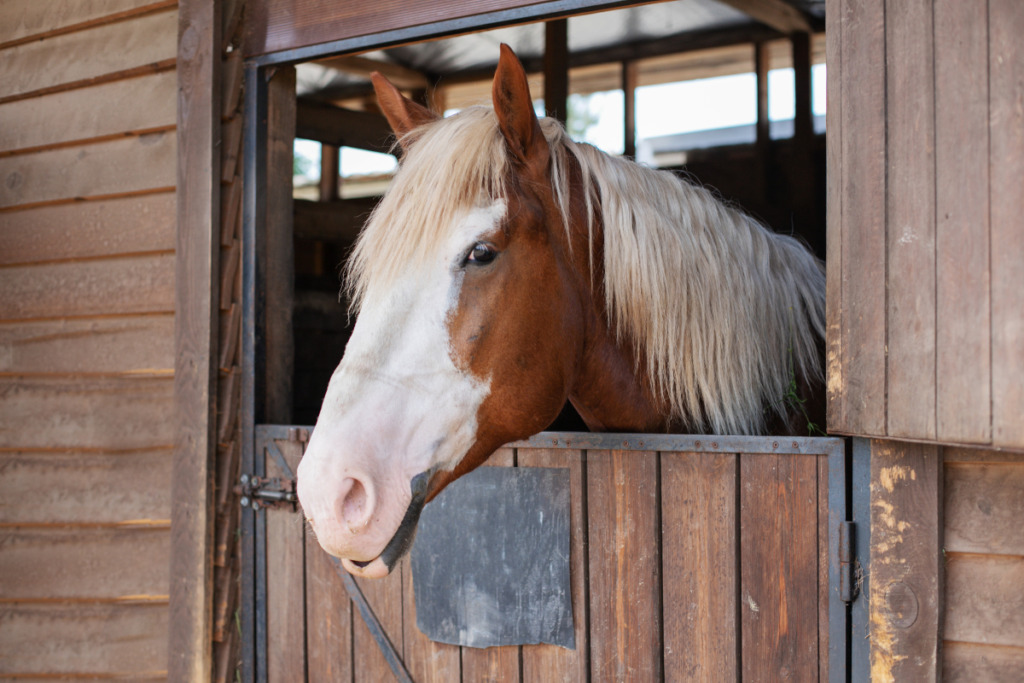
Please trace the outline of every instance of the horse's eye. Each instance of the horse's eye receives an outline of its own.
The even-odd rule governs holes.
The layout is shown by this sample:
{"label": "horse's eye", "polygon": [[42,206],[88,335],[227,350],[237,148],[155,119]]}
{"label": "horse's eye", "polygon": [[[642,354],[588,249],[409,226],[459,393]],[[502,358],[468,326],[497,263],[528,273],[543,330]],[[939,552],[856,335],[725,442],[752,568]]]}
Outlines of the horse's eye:
{"label": "horse's eye", "polygon": [[490,246],[484,243],[476,243],[466,256],[466,263],[486,264],[492,262],[498,253]]}

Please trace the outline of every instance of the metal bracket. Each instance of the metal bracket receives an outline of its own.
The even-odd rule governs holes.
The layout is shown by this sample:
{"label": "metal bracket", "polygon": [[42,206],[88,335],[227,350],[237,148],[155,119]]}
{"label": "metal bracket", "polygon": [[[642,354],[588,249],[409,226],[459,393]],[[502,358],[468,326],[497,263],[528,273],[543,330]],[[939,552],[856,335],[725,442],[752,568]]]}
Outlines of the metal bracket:
{"label": "metal bracket", "polygon": [[856,599],[858,590],[853,571],[855,560],[854,545],[856,526],[853,521],[844,521],[839,524],[839,546],[838,551],[840,587],[839,585],[840,598],[843,602],[850,603]]}
{"label": "metal bracket", "polygon": [[297,511],[297,497],[295,487],[295,480],[291,479],[258,477],[242,474],[234,491],[241,495],[240,503],[242,507],[250,507],[254,510],[265,509],[279,509],[290,508],[293,512]]}

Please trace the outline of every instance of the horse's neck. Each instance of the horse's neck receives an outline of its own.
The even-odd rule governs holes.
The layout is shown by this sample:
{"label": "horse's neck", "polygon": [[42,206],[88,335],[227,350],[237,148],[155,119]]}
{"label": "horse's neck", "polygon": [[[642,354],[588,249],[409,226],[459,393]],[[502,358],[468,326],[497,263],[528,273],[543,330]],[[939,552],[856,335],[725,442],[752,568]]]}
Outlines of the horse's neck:
{"label": "horse's neck", "polygon": [[577,377],[569,397],[577,411],[591,430],[606,432],[665,432],[669,429],[668,406],[659,405],[653,396],[645,379],[637,375],[638,364],[634,361],[633,354],[615,342],[613,335],[595,312],[589,324]]}
{"label": "horse's neck", "polygon": [[[576,261],[575,267],[584,323],[582,353],[578,364],[576,376],[569,393],[570,401],[591,430],[605,432],[667,432],[670,426],[670,407],[654,398],[649,381],[642,374],[643,364],[637,362],[633,348],[629,342],[621,343],[610,328],[601,283],[603,279],[603,242],[599,219],[594,226],[595,232],[593,244],[586,230],[576,230],[573,248],[565,251]],[[590,266],[598,269],[593,274]]]}

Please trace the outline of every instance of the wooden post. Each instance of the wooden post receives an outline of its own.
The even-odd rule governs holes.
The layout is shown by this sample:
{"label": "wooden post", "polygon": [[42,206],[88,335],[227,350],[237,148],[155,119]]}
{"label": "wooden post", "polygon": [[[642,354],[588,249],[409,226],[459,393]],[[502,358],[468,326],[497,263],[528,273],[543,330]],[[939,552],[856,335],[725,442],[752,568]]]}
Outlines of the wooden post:
{"label": "wooden post", "polygon": [[937,446],[873,440],[871,444],[871,556],[870,563],[869,628],[871,648],[871,680],[877,682],[911,680],[940,680],[941,594],[943,583],[942,532],[943,476],[941,453]]}
{"label": "wooden post", "polygon": [[547,22],[545,26],[544,81],[544,101],[547,114],[563,123],[567,123],[568,111],[567,105],[568,91],[568,65],[567,22],[566,18]]}
{"label": "wooden post", "polygon": [[212,470],[216,449],[217,344],[219,303],[218,271],[220,243],[221,25],[221,3],[182,0],[179,4],[178,66],[179,82],[189,85],[180,89],[178,105],[177,229],[175,281],[175,361],[174,394],[176,430],[172,486],[168,654],[168,678],[178,681],[201,681],[209,679],[212,663],[213,544]]}
{"label": "wooden post", "polygon": [[265,261],[265,389],[264,420],[284,424],[291,422],[292,390],[294,358],[292,323],[294,288],[293,206],[292,191],[293,149],[296,123],[295,70],[292,66],[278,69],[268,85],[267,181],[265,250],[262,257]]}
{"label": "wooden post", "polygon": [[635,101],[638,69],[636,62],[632,61],[624,61],[621,68],[622,80],[622,87],[624,95],[624,156],[632,158],[636,157],[636,105]]}
{"label": "wooden post", "polygon": [[324,202],[330,202],[339,200],[339,173],[340,149],[337,145],[321,144],[321,170],[319,186],[319,201]]}
{"label": "wooden post", "polygon": [[768,202],[768,180],[770,176],[770,126],[768,102],[769,92],[768,82],[769,62],[768,46],[766,42],[759,42],[754,44],[754,52],[757,98],[756,138],[755,142],[756,164],[756,181],[758,189],[758,198],[763,204]]}
{"label": "wooden post", "polygon": [[820,255],[824,256],[824,226],[815,221],[815,204],[819,186],[815,165],[812,90],[812,51],[810,34],[798,31],[790,36],[794,74],[794,93],[795,105],[794,128],[794,152],[796,171],[791,193],[793,205],[794,221],[797,232],[803,236],[814,251]]}

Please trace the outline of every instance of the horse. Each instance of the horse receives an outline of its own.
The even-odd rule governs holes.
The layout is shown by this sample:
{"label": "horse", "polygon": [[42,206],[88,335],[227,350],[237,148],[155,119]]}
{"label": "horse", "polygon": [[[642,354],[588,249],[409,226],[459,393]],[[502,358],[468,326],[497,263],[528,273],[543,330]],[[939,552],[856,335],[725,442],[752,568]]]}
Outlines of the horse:
{"label": "horse", "polygon": [[480,465],[501,445],[543,431],[569,400],[591,430],[733,434],[796,433],[823,412],[824,269],[822,263],[795,238],[775,233],[697,184],[572,141],[558,121],[536,117],[523,67],[510,48],[502,44],[492,88],[493,107],[474,106],[445,118],[406,98],[380,74],[372,76],[380,107],[396,135],[402,156],[392,184],[369,219],[348,262],[345,282],[357,319],[344,356],[330,380],[319,417],[298,470],[298,498],[319,543],[353,575],[385,577],[410,547],[421,508],[449,483]]}

